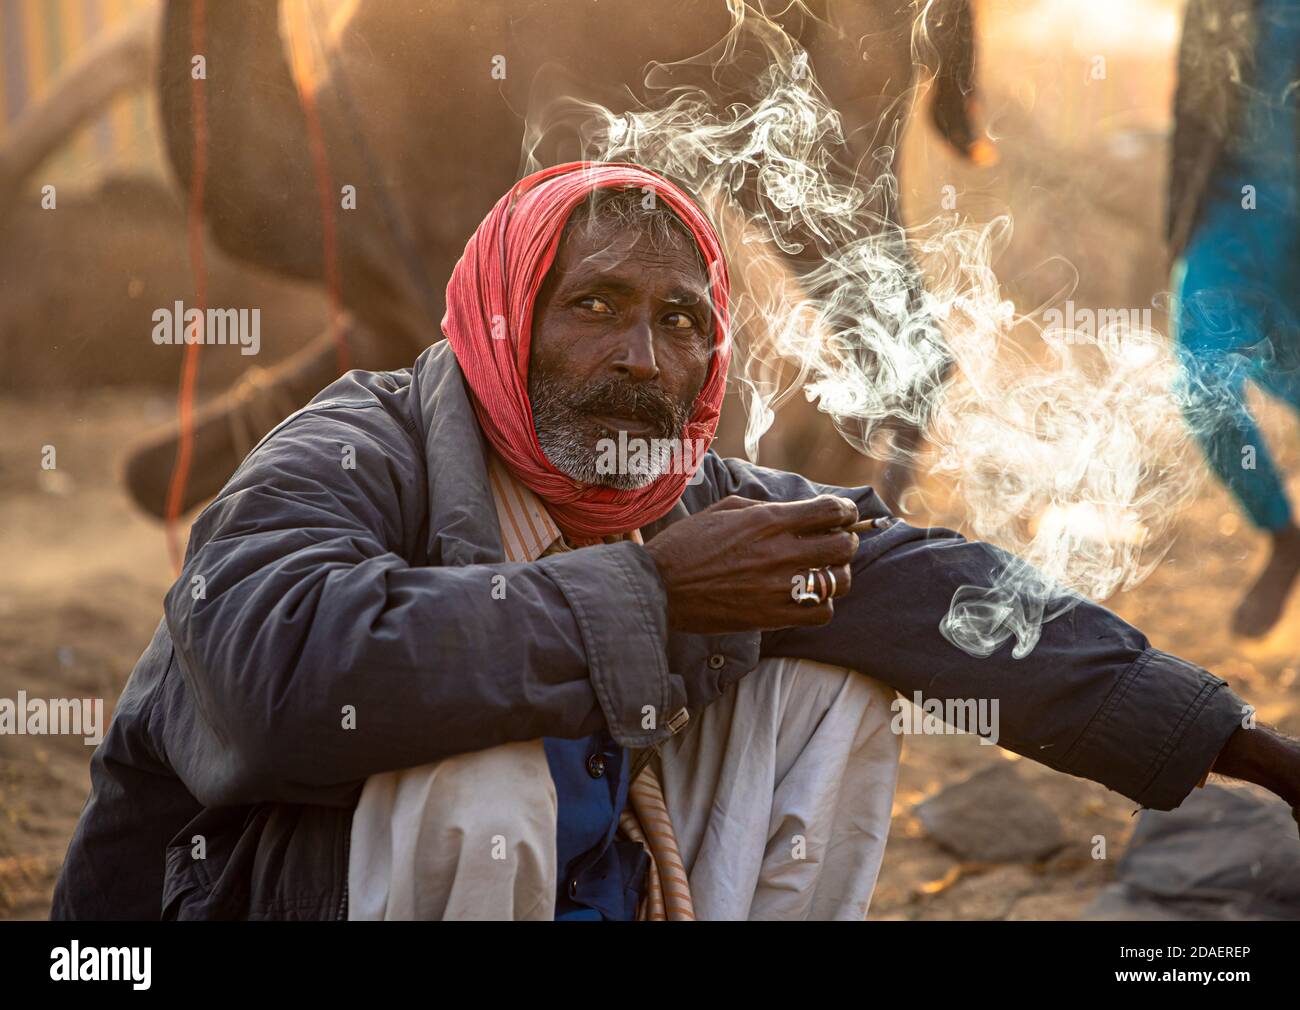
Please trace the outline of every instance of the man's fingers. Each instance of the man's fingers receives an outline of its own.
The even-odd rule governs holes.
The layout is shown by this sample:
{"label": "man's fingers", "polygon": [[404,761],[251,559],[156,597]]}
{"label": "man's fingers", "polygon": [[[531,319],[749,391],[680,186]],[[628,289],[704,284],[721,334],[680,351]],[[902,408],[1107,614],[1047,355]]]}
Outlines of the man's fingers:
{"label": "man's fingers", "polygon": [[809,536],[801,536],[791,533],[783,533],[771,541],[774,553],[770,556],[770,564],[779,567],[791,567],[804,571],[808,569],[850,564],[858,549],[860,542],[857,534],[840,531]]}
{"label": "man's fingers", "polygon": [[814,537],[795,537],[787,547],[789,554],[796,564],[806,567],[823,567],[849,564],[856,553],[859,545],[859,538],[855,533],[837,532]]}
{"label": "man's fingers", "polygon": [[727,511],[754,506],[766,505],[766,503],[736,495],[730,495],[716,502],[703,511]]}
{"label": "man's fingers", "polygon": [[840,598],[846,595],[851,586],[851,570],[849,565],[829,565],[810,569],[812,575],[811,588],[822,599]]}
{"label": "man's fingers", "polygon": [[815,498],[791,502],[776,502],[768,505],[768,512],[773,521],[782,528],[794,533],[808,533],[823,532],[851,524],[859,518],[856,504],[849,499],[832,495],[822,495]]}
{"label": "man's fingers", "polygon": [[[784,620],[801,625],[818,625],[828,622],[833,611],[832,600],[846,595],[851,586],[851,569],[849,565],[803,568],[792,576],[778,604]],[[820,599],[819,604],[799,603],[802,594],[810,594]]]}
{"label": "man's fingers", "polygon": [[834,603],[829,599],[817,606],[797,607],[794,608],[799,611],[797,624],[804,626],[821,626],[830,623],[834,615]]}
{"label": "man's fingers", "polygon": [[779,609],[774,622],[775,626],[781,627],[804,626],[819,626],[828,622],[833,614],[833,600],[827,599],[816,605],[800,604],[794,600],[790,594],[786,594],[783,602],[778,605]]}

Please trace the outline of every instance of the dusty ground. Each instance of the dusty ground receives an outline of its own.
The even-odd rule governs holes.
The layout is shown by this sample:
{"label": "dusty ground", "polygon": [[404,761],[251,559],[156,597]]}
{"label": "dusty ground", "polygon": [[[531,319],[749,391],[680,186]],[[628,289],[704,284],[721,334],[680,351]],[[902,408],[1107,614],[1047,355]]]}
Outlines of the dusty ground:
{"label": "dusty ground", "polygon": [[[157,623],[170,573],[161,529],[132,510],[116,481],[116,468],[129,439],[172,408],[158,393],[117,392],[78,397],[0,400],[0,475],[0,696],[103,696],[110,707]],[[1068,918],[1078,915],[1108,878],[1132,824],[1133,804],[1106,789],[1022,762],[1039,794],[1063,817],[1069,844],[1043,866],[965,867],[925,837],[913,812],[920,800],[1009,754],[963,737],[911,737],[907,742],[891,840],[872,913],[879,918]],[[1260,560],[1258,539],[1242,526],[1224,493],[1209,485],[1179,525],[1178,539],[1166,561],[1144,586],[1110,603],[1149,633],[1154,643],[1217,671],[1258,706],[1262,718],[1300,733],[1300,600],[1292,607],[1279,632],[1263,644],[1247,646],[1229,640],[1225,614]],[[76,738],[0,736],[0,918],[40,918],[46,914],[55,877],[88,786],[89,748]],[[1300,438],[1275,410],[1267,415],[1272,440],[1289,471],[1300,476]],[[1090,839],[1104,833],[1111,858],[1103,862],[1089,858]],[[38,466],[43,445],[56,446],[58,469],[49,473]]]}

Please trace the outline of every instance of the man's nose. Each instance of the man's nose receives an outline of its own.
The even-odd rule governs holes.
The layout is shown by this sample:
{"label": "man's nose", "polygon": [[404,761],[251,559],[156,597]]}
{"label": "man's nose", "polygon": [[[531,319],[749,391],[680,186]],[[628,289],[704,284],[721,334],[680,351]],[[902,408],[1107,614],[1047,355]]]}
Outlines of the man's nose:
{"label": "man's nose", "polygon": [[611,363],[611,368],[621,377],[630,382],[643,382],[655,379],[660,374],[655,355],[652,329],[648,321],[643,320],[638,322],[625,332]]}

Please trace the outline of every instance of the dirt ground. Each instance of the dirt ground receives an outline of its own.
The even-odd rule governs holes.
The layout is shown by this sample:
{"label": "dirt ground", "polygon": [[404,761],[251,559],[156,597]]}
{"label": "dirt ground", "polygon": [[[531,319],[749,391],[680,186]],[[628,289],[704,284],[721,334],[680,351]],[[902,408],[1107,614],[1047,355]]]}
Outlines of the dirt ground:
{"label": "dirt ground", "polygon": [[[132,509],[115,476],[125,447],[148,423],[168,417],[172,403],[156,391],[119,390],[84,396],[0,399],[0,474],[0,697],[14,698],[21,688],[30,696],[105,697],[107,714],[156,625],[170,577],[162,529]],[[891,839],[872,911],[872,918],[1071,918],[1079,915],[1109,878],[1133,824],[1134,804],[1102,787],[1021,761],[1033,788],[1062,818],[1068,843],[1058,854],[1041,865],[965,866],[926,837],[914,812],[918,802],[991,763],[1015,757],[968,737],[910,737],[906,742]],[[1155,644],[1214,670],[1257,706],[1261,719],[1300,734],[1300,600],[1295,601],[1278,631],[1262,644],[1235,643],[1226,632],[1227,613],[1260,561],[1262,543],[1242,523],[1223,491],[1210,484],[1185,515],[1169,557],[1143,586],[1109,603],[1146,632]],[[0,918],[41,918],[47,914],[54,881],[88,786],[89,748],[79,738],[0,736]],[[1300,435],[1278,409],[1262,415],[1283,467],[1300,477]],[[56,446],[58,469],[46,472],[38,465],[43,445]],[[1109,860],[1090,858],[1091,838],[1106,835]]]}

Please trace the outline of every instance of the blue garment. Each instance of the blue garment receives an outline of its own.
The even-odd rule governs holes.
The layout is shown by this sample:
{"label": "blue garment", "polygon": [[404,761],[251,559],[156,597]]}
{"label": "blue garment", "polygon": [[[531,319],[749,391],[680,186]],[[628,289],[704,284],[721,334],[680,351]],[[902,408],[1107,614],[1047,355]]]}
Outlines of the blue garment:
{"label": "blue garment", "polygon": [[544,738],[544,747],[558,799],[556,920],[608,920],[625,921],[634,919],[649,858],[642,845],[615,838],[620,811],[625,807],[630,781],[631,752],[619,746],[606,730],[577,740]]}
{"label": "blue garment", "polygon": [[[1300,193],[1296,182],[1300,148],[1297,135],[1297,80],[1300,76],[1300,4],[1293,0],[1260,0],[1257,9],[1256,63],[1238,128],[1215,166],[1202,217],[1174,271],[1175,310],[1171,318],[1183,368],[1183,392],[1188,419],[1218,477],[1234,493],[1253,522],[1263,530],[1279,530],[1294,522],[1284,482],[1244,401],[1247,379],[1300,412]],[[1248,193],[1254,194],[1255,208],[1244,207]]]}

